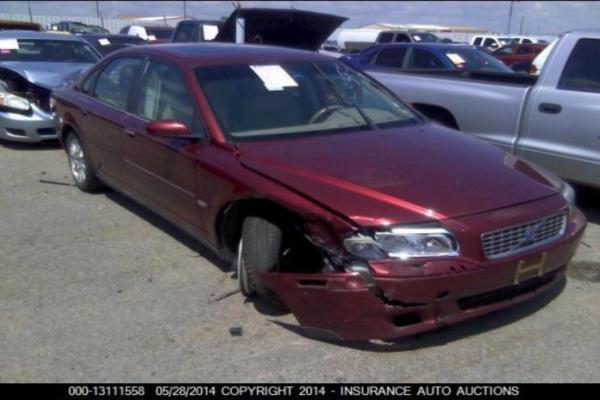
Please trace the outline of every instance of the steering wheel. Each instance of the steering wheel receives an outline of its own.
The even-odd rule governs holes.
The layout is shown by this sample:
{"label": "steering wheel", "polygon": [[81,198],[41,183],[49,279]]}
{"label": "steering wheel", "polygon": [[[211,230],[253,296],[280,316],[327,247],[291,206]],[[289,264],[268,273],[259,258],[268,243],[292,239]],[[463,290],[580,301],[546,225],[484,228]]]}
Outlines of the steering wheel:
{"label": "steering wheel", "polygon": [[309,119],[308,123],[311,124],[315,123],[318,120],[325,115],[327,115],[341,109],[345,108],[341,106],[336,104],[336,105],[325,106],[319,110]]}

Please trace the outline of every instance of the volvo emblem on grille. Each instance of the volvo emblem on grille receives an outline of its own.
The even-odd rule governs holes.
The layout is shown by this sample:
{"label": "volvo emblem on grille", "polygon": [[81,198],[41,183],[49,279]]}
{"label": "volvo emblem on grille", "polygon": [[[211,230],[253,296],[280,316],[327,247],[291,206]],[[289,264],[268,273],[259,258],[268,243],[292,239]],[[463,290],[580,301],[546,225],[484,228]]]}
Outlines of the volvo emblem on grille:
{"label": "volvo emblem on grille", "polygon": [[530,244],[534,243],[536,237],[536,233],[539,226],[540,225],[535,225],[537,226],[530,227],[525,233],[523,240],[519,243],[519,247],[526,246]]}

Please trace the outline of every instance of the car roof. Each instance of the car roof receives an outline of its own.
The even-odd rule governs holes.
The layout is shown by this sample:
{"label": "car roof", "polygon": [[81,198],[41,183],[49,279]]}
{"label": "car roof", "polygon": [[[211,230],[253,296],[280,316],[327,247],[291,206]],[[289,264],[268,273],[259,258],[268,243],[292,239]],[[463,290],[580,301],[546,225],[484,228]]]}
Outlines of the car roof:
{"label": "car roof", "polygon": [[23,30],[2,30],[0,33],[0,39],[8,39],[6,38],[15,39],[48,39],[60,41],[81,41],[81,39],[76,36],[50,32],[42,32]]}
{"label": "car roof", "polygon": [[200,43],[156,44],[158,45],[133,47],[121,50],[117,53],[122,55],[126,54],[154,55],[166,57],[193,67],[203,65],[214,65],[232,63],[271,62],[275,63],[294,60],[328,60],[333,58],[314,52],[274,46],[226,43],[205,43]]}
{"label": "car roof", "polygon": [[467,44],[438,43],[426,42],[421,43],[409,42],[404,42],[400,43],[384,43],[378,44],[372,47],[418,47],[434,49],[454,49],[465,48],[472,49],[478,47],[473,45]]}
{"label": "car roof", "polygon": [[115,38],[130,39],[143,41],[145,40],[137,36],[125,34],[121,34],[105,33],[97,32],[95,33],[78,34],[77,36],[83,38],[96,39],[109,38]]}

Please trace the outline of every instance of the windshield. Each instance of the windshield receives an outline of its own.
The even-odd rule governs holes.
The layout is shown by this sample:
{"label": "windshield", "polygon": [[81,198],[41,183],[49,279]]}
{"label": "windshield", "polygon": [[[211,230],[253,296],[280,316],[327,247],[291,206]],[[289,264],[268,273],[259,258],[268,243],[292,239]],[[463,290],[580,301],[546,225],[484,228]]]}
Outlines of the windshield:
{"label": "windshield", "polygon": [[436,35],[429,33],[414,33],[416,34],[411,34],[411,36],[415,42],[439,43],[443,41],[436,36]]}
{"label": "windshield", "polygon": [[453,64],[456,69],[468,71],[477,71],[498,72],[513,73],[513,71],[498,59],[486,53],[475,49],[455,48],[442,51],[446,58]]}
{"label": "windshield", "polygon": [[76,63],[95,63],[99,58],[87,43],[73,41],[51,40],[11,39],[2,39],[0,50],[0,62],[10,61],[33,62],[53,62]]}
{"label": "windshield", "polygon": [[396,99],[372,80],[337,61],[296,61],[277,64],[261,65],[240,64],[198,67],[195,71],[198,80],[224,132],[233,140],[240,140],[266,136],[285,136],[301,134],[316,134],[336,130],[374,129],[391,126],[416,123],[420,119]]}
{"label": "windshield", "polygon": [[146,41],[138,37],[130,36],[129,37],[107,38],[97,37],[99,38],[92,38],[95,47],[102,55],[106,55],[114,51],[127,47],[146,44]]}
{"label": "windshield", "polygon": [[157,39],[170,39],[173,33],[173,29],[153,28],[146,28],[146,31],[149,36],[153,36]]}
{"label": "windshield", "polygon": [[504,45],[514,44],[518,44],[519,40],[519,38],[499,38],[498,40]]}

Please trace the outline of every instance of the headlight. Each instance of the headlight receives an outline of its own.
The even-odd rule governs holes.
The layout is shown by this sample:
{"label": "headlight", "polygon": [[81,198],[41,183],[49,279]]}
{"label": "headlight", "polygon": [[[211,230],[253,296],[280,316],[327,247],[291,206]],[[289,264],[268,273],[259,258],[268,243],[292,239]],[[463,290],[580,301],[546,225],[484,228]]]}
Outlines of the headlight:
{"label": "headlight", "polygon": [[22,97],[9,93],[3,92],[5,93],[0,93],[0,106],[7,107],[5,108],[10,108],[22,111],[26,111],[30,109],[30,102],[26,99]]}
{"label": "headlight", "polygon": [[559,190],[561,194],[569,204],[573,204],[574,206],[576,199],[576,194],[574,189],[571,185],[564,181],[562,181],[562,185]]}
{"label": "headlight", "polygon": [[440,227],[400,227],[385,231],[377,232],[373,237],[362,235],[353,236],[344,240],[344,246],[350,253],[364,259],[398,258],[404,260],[412,258],[425,257],[441,257],[456,256],[458,253],[458,247],[457,242],[449,231]]}

